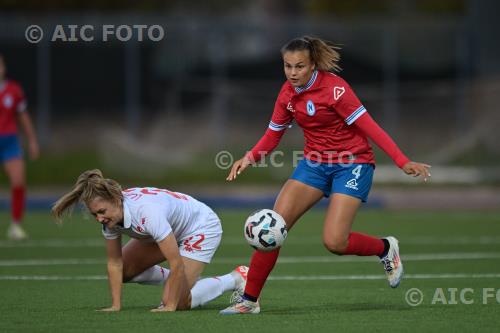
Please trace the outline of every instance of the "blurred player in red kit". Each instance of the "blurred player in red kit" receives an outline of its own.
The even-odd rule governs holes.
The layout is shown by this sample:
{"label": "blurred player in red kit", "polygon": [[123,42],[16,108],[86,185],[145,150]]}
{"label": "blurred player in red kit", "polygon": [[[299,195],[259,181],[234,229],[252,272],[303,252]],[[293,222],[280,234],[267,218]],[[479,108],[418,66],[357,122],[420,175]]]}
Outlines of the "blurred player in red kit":
{"label": "blurred player in red kit", "polygon": [[17,123],[19,123],[26,135],[29,155],[31,159],[37,159],[39,156],[39,147],[34,128],[31,119],[27,110],[27,103],[22,89],[18,83],[12,80],[6,79],[6,66],[4,57],[0,53],[0,158],[10,183],[11,191],[11,206],[12,220],[7,232],[7,238],[14,240],[22,240],[27,238],[27,234],[20,225],[23,217],[25,206],[26,186],[25,165],[18,135]]}

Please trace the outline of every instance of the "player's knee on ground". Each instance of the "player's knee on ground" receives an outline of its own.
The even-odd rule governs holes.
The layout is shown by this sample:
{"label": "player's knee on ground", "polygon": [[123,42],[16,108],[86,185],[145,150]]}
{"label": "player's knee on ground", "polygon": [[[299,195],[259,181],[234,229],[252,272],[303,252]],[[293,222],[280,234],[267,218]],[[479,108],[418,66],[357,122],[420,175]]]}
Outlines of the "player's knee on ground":
{"label": "player's knee on ground", "polygon": [[331,252],[335,254],[341,255],[344,254],[347,248],[348,244],[348,240],[339,238],[326,238],[326,237],[323,239],[323,243],[326,249]]}
{"label": "player's knee on ground", "polygon": [[131,281],[135,276],[140,275],[135,273],[136,270],[132,267],[128,267],[124,265],[123,269],[123,273],[122,279],[123,283],[126,283]]}

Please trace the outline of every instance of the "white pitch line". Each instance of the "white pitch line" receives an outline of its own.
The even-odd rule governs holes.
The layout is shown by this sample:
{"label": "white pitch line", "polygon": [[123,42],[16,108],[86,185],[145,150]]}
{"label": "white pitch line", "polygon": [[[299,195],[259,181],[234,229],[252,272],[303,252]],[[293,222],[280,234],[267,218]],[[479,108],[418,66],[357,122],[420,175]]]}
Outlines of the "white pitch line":
{"label": "white pitch line", "polygon": [[[387,278],[383,275],[319,275],[317,276],[271,276],[267,279],[278,281],[308,281],[331,280],[384,280]],[[471,279],[490,278],[500,278],[500,273],[482,273],[478,274],[458,273],[448,273],[446,274],[408,274],[404,275],[404,279],[413,279],[417,280],[424,279],[450,279],[455,278],[460,279],[467,278]]]}
{"label": "white pitch line", "polygon": [[[500,252],[464,252],[462,253],[440,253],[418,254],[412,254],[402,255],[401,257],[403,261],[432,261],[455,260],[466,260],[489,259],[500,259]],[[370,262],[374,262],[378,261],[378,258],[374,256],[365,257],[353,256],[342,256],[328,255],[326,256],[283,256],[278,258],[278,263],[283,264],[316,263],[349,263]],[[221,258],[214,258],[212,263],[221,264],[243,262],[247,262],[249,258],[230,258],[225,257]]]}
{"label": "white pitch line", "polygon": [[[20,242],[4,240],[0,240],[0,248],[57,248],[92,247],[105,247],[105,242],[103,238],[93,238],[89,239],[73,239],[75,240],[63,239],[29,240]],[[486,236],[473,237],[469,236],[443,237],[429,236],[418,236],[400,239],[400,243],[411,245],[491,245],[500,244],[500,237]],[[321,239],[319,233],[317,237],[312,236],[297,238],[290,238],[287,242],[288,246],[303,245],[316,245],[321,244]],[[242,237],[223,237],[222,246],[243,246],[247,244]]]}
{"label": "white pitch line", "polygon": [[[15,260],[0,260],[0,267],[31,266],[47,266],[70,265],[89,265],[104,264],[107,260],[104,258],[70,258],[64,259],[55,258],[51,259],[37,259]],[[500,259],[500,252],[463,252],[465,253],[409,254],[402,256],[402,261],[435,261],[458,260]],[[283,256],[278,259],[278,263],[283,264],[320,263],[349,263],[372,262],[377,262],[377,257],[338,256],[330,255],[328,256]],[[248,261],[250,257],[224,257],[220,258],[214,258],[212,264],[234,264]]]}
{"label": "white pitch line", "polygon": [[[384,280],[387,278],[382,274],[377,275],[322,275],[300,276],[291,275],[279,276],[271,276],[267,279],[274,281],[322,281],[327,280],[331,281],[368,280]],[[0,280],[21,281],[71,281],[102,280],[106,280],[108,276],[102,275],[74,276],[62,276],[40,275],[0,275]],[[446,273],[444,274],[406,274],[404,279],[418,280],[425,279],[481,279],[500,278],[500,273],[478,273],[474,274],[464,273]]]}
{"label": "white pitch line", "polygon": [[[445,253],[413,254],[402,255],[401,257],[403,261],[426,261],[449,260],[463,260],[486,259],[495,259],[500,258],[500,252],[465,252],[463,253]],[[373,256],[366,257],[348,256],[336,256],[332,255],[330,256],[302,257],[285,257],[277,259],[279,263],[303,263],[342,262],[371,262],[379,260]]]}
{"label": "white pitch line", "polygon": [[62,276],[40,275],[0,275],[0,280],[23,281],[21,280],[32,281],[36,280],[39,281],[60,281],[64,280],[68,281],[81,280],[106,280],[107,276],[103,275],[99,275],[77,276]]}
{"label": "white pitch line", "polygon": [[70,258],[68,259],[38,259],[16,260],[0,260],[0,267],[28,266],[46,266],[69,265],[89,265],[102,264],[106,263],[106,259],[80,258]]}
{"label": "white pitch line", "polygon": [[60,248],[85,247],[105,247],[105,239],[83,239],[79,240],[77,239],[73,240],[65,239],[48,239],[46,240],[28,240],[20,242],[18,241],[0,241],[0,248],[33,248],[31,247],[40,248]]}
{"label": "white pitch line", "polygon": [[415,236],[417,237],[406,238],[408,239],[403,238],[401,242],[405,244],[420,245],[481,245],[500,244],[500,237],[484,236],[475,237],[467,236],[446,237],[426,236]]}
{"label": "white pitch line", "polygon": [[[432,236],[417,236],[413,237],[401,238],[399,240],[401,244],[422,245],[491,245],[500,244],[500,237],[488,236],[480,236],[476,237],[468,236],[442,237]],[[321,236],[319,233],[318,236],[311,236],[296,238],[292,237],[286,240],[286,244],[291,245],[310,245],[317,244],[321,245]],[[232,245],[245,244],[245,242],[242,238],[234,237],[223,237],[222,245]]]}

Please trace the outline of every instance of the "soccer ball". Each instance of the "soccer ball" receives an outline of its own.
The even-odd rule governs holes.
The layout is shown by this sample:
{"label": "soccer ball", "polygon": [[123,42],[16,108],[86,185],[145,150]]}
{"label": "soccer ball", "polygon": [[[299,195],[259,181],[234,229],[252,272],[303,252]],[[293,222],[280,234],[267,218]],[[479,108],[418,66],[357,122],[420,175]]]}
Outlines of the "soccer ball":
{"label": "soccer ball", "polygon": [[287,231],[286,224],[281,215],[270,209],[262,209],[251,214],[247,219],[244,226],[244,232],[245,238],[249,244],[251,246],[257,250],[267,252],[271,251],[283,245],[283,243],[287,236]]}

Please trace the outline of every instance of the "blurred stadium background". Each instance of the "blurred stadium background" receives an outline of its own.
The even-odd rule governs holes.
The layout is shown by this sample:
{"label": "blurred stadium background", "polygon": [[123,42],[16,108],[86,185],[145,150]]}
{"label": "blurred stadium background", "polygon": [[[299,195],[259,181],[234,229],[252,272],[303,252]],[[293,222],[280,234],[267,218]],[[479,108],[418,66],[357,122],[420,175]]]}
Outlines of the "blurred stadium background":
{"label": "blurred stadium background", "polygon": [[[21,3],[2,0],[0,4],[0,49],[7,61],[9,77],[19,81],[25,89],[42,145],[42,159],[28,165],[31,200],[44,190],[70,185],[82,170],[97,167],[126,184],[151,184],[189,191],[207,189],[207,194],[237,191],[238,185],[247,185],[243,191],[260,195],[265,187],[273,194],[291,169],[291,150],[302,150],[302,135],[297,127],[290,129],[281,144],[285,154],[285,168],[261,168],[242,177],[238,184],[223,187],[225,171],[216,167],[214,159],[218,151],[227,150],[237,158],[254,144],[265,129],[278,91],[284,79],[279,49],[288,39],[306,34],[319,36],[342,45],[342,75],[353,87],[371,113],[411,158],[434,165],[432,186],[440,185],[436,197],[455,198],[460,203],[462,196],[476,186],[477,203],[493,207],[500,203],[495,186],[500,184],[500,114],[495,111],[500,88],[500,47],[491,36],[499,31],[500,24],[496,18],[500,5],[494,1],[445,0],[358,1],[214,1],[200,2],[178,1],[143,1],[139,2],[91,1],[66,3],[62,1],[26,1]],[[159,42],[131,40],[125,43],[115,39],[105,42],[99,38],[100,27],[107,24],[143,24],[164,26],[166,37]],[[69,35],[69,25],[92,25],[96,28],[94,41],[50,41],[51,32],[61,24]],[[416,183],[406,177],[382,154],[378,154],[377,184]],[[37,44],[29,44],[25,37],[25,29],[34,23],[45,30],[44,40]],[[384,185],[373,189],[396,201],[405,191],[383,191]],[[433,196],[427,203],[437,205]],[[455,187],[443,189],[443,184]]]}
{"label": "blurred stadium background", "polygon": [[[305,34],[316,35],[342,45],[342,75],[354,88],[372,114],[412,158],[434,165],[434,183],[487,184],[498,183],[500,179],[499,115],[496,111],[496,98],[500,90],[500,47],[491,36],[500,27],[494,16],[500,6],[494,1],[445,0],[441,1],[317,1],[211,1],[204,3],[177,1],[144,1],[139,4],[110,1],[75,2],[71,6],[58,1],[16,3],[1,0],[0,33],[1,50],[5,55],[10,76],[20,82],[25,89],[43,146],[44,158],[30,167],[30,179],[33,186],[68,182],[85,166],[99,166],[126,182],[149,177],[153,181],[159,177],[177,183],[220,183],[221,177],[204,177],[213,174],[215,153],[225,149],[238,156],[253,145],[265,129],[279,88],[284,80],[279,49],[288,39]],[[99,27],[105,24],[159,24],[165,28],[166,36],[161,42],[117,41],[50,41],[51,33],[57,25],[87,25]],[[25,28],[36,23],[45,30],[45,37],[38,45],[26,42]],[[282,146],[301,150],[301,132],[295,127],[286,136]],[[399,171],[392,167],[387,170],[380,166],[377,181],[400,182]],[[283,172],[262,171],[253,181],[283,180]],[[55,174],[50,158],[68,171]],[[73,163],[77,154],[87,163]],[[186,177],[175,174],[182,168]],[[389,162],[379,153],[382,164]],[[199,172],[208,168],[213,172]]]}
{"label": "blurred stadium background", "polygon": [[[61,1],[24,1],[0,0],[0,52],[5,55],[9,75],[24,87],[42,146],[42,158],[28,164],[28,210],[24,224],[31,239],[19,243],[2,239],[9,220],[7,180],[0,174],[0,297],[0,332],[36,331],[121,332],[135,330],[138,324],[147,332],[163,327],[176,331],[256,331],[256,327],[269,331],[386,331],[395,329],[433,331],[498,331],[498,302],[481,303],[480,288],[498,288],[500,248],[500,130],[500,113],[496,112],[500,86],[499,1],[482,0],[354,0],[350,1],[300,0],[121,1],[113,0]],[[199,311],[172,314],[166,321],[147,312],[158,301],[159,289],[136,286],[124,287],[125,311],[110,318],[93,310],[109,303],[105,272],[105,255],[98,227],[87,214],[76,214],[60,228],[47,212],[51,203],[74,183],[76,177],[85,169],[96,168],[125,185],[151,185],[189,193],[213,206],[222,219],[225,231],[222,246],[205,274],[220,274],[248,261],[251,251],[241,235],[241,225],[251,210],[271,206],[280,186],[292,170],[292,150],[302,150],[302,134],[296,125],[288,131],[281,144],[284,167],[254,168],[229,185],[224,180],[228,171],[216,167],[216,153],[228,151],[237,159],[258,140],[267,126],[279,88],[284,80],[279,49],[287,40],[304,34],[315,35],[342,45],[341,75],[351,84],[369,111],[412,159],[432,164],[432,181],[426,184],[406,176],[380,152],[368,209],[361,210],[355,229],[380,236],[391,230],[401,241],[407,276],[398,290],[388,290],[375,258],[337,257],[325,252],[320,239],[324,210],[311,210],[290,236],[266,288],[262,315],[249,318],[222,318],[216,313],[227,304],[226,296]],[[102,25],[162,25],[167,35],[160,41],[103,41],[99,37]],[[431,304],[430,298],[438,288],[475,289],[475,304]],[[64,26],[69,38],[70,26],[94,25],[95,41],[49,41],[56,26]],[[421,307],[411,307],[404,299],[409,288],[419,288],[427,297]],[[30,44],[24,34],[30,25],[40,25],[46,34],[39,44]]]}

